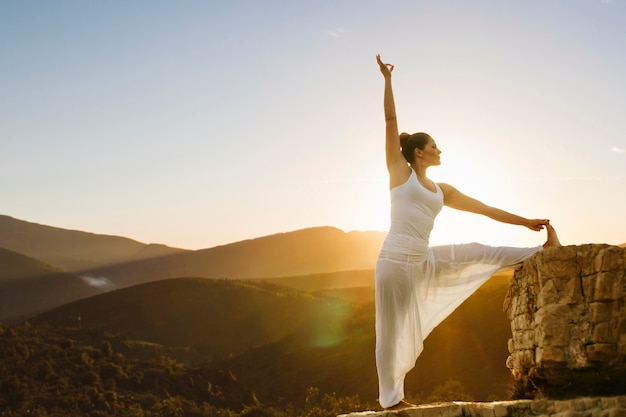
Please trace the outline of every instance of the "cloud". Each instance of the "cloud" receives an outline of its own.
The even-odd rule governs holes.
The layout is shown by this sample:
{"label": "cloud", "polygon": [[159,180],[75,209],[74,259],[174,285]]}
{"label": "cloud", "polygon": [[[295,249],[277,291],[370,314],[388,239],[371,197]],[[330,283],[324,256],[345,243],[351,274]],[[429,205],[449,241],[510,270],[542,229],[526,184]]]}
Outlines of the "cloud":
{"label": "cloud", "polygon": [[340,38],[345,32],[346,31],[342,28],[335,28],[337,29],[333,29],[329,30],[326,32],[329,37],[336,38]]}
{"label": "cloud", "polygon": [[90,276],[82,275],[84,276],[79,276],[85,283],[102,291],[110,291],[116,289],[116,285],[107,278],[103,277]]}
{"label": "cloud", "polygon": [[605,181],[626,181],[626,177],[622,176],[612,176],[614,177],[606,176],[544,176],[542,177],[513,177],[511,178],[533,181]]}
{"label": "cloud", "polygon": [[620,153],[626,152],[626,149],[617,146],[613,146],[610,150],[611,152]]}

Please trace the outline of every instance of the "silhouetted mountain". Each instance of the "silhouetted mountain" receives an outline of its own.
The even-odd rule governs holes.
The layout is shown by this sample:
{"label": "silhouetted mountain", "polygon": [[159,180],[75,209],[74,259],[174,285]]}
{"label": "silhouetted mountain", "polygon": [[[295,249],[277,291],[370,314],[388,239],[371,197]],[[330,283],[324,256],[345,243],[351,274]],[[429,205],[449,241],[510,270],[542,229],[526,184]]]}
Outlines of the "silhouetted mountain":
{"label": "silhouetted mountain", "polygon": [[315,296],[288,288],[262,282],[202,279],[198,278],[179,278],[148,283],[114,291],[68,304],[31,319],[32,324],[46,323],[57,326],[77,327],[81,317],[80,325],[85,328],[105,330],[120,334],[131,339],[142,340],[170,346],[185,346],[200,352],[205,360],[241,353],[253,347],[275,342],[305,327],[326,326],[330,320],[337,326],[351,314],[353,306],[341,300]]}
{"label": "silhouetted mountain", "polygon": [[53,227],[20,220],[4,215],[0,215],[0,246],[45,262],[67,271],[74,272],[100,266],[120,263],[135,259],[143,259],[158,256],[162,256],[182,251],[181,249],[171,248],[164,245],[147,245],[124,237],[96,234]]}
{"label": "silhouetted mountain", "polygon": [[373,302],[374,298],[374,270],[361,270],[357,271],[341,271],[319,274],[311,274],[303,276],[272,278],[263,278],[264,281],[292,288],[317,294],[345,300],[353,303],[364,304]]}
{"label": "silhouetted mountain", "polygon": [[[338,288],[371,286],[373,281],[372,272],[346,270],[373,267],[384,233],[380,232],[355,232],[345,233],[332,227],[323,227],[278,234],[198,251],[184,251],[157,244],[146,245],[126,238],[60,229],[22,221],[6,216],[0,216],[0,241],[14,250],[25,250],[24,255],[71,270],[74,274],[73,280],[56,280],[53,288],[47,289],[40,280],[36,286],[32,280],[19,285],[5,286],[2,296],[13,301],[5,303],[0,310],[0,320],[26,319],[32,315],[77,299],[113,289],[172,277],[195,276],[207,278],[257,278],[266,277],[269,282],[281,277],[289,287],[311,291],[334,291]],[[360,296],[349,290],[343,290],[340,298],[356,301],[370,290],[365,289]],[[4,257],[2,268],[8,271],[14,258]],[[49,273],[36,270],[35,275],[42,276]],[[60,283],[65,283],[69,286],[65,291]],[[301,277],[292,277],[300,274],[309,274]],[[98,269],[92,265],[102,265]],[[54,269],[57,274],[62,271]]]}
{"label": "silhouetted mountain", "polygon": [[163,279],[190,276],[208,278],[243,278],[282,277],[341,271],[373,269],[378,252],[385,236],[385,232],[345,232],[332,227],[318,227],[277,234],[196,251],[189,251],[156,244],[147,245],[124,237],[103,235],[57,228],[28,222],[0,215],[0,246],[24,254],[78,275],[106,277],[119,287]]}
{"label": "silhouetted mountain", "polygon": [[385,232],[346,232],[330,227],[317,227],[263,237],[192,252],[183,252],[173,255],[131,262],[83,271],[85,273],[108,277],[121,286],[125,286],[162,279],[188,276],[208,278],[252,278],[295,276],[328,272],[373,269]]}
{"label": "silhouetted mountain", "polygon": [[323,273],[293,276],[275,277],[262,278],[265,281],[304,291],[311,292],[322,291],[335,289],[361,287],[374,287],[374,269],[361,270],[339,271]]}
{"label": "silhouetted mountain", "polygon": [[10,323],[18,321],[33,315],[72,301],[94,295],[101,292],[96,288],[87,284],[84,280],[76,276],[57,269],[40,261],[0,247],[0,322]]}

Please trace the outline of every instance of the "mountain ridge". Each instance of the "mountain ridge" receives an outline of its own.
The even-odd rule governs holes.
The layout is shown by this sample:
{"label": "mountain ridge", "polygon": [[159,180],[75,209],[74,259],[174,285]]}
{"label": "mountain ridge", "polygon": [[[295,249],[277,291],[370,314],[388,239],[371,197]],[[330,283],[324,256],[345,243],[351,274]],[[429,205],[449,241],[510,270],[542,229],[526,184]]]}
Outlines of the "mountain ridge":
{"label": "mountain ridge", "polygon": [[[126,237],[66,229],[22,220],[6,215],[0,215],[0,246],[19,253],[38,259],[62,269],[72,272],[82,269],[91,268],[130,259],[139,259],[146,256],[153,256],[153,251],[146,251],[146,246],[151,246]],[[154,243],[154,247],[160,248],[159,255],[166,253],[176,253],[184,250]]]}
{"label": "mountain ridge", "polygon": [[122,237],[63,229],[28,222],[0,214],[0,246],[39,260],[77,275],[104,276],[120,287],[162,279],[189,276],[212,278],[257,278],[291,276],[347,270],[372,269],[386,232],[372,231],[354,231],[346,232],[331,226],[320,226],[273,234],[193,251],[175,248],[160,244],[146,244]]}
{"label": "mountain ridge", "polygon": [[205,360],[216,359],[244,352],[253,346],[262,345],[276,341],[297,331],[302,327],[310,327],[323,318],[337,320],[344,316],[335,313],[351,310],[350,303],[342,300],[319,296],[282,286],[260,281],[219,280],[199,278],[176,278],[140,284],[69,303],[39,315],[29,320],[33,324],[47,324],[59,327],[81,327],[110,331],[132,339],[145,341],[173,347],[184,346],[197,350],[205,356]]}
{"label": "mountain ridge", "polygon": [[179,277],[190,277],[244,279],[255,279],[273,277],[294,276],[328,272],[373,269],[385,232],[344,232],[339,229],[327,226],[323,226],[275,234],[195,251],[188,251],[157,257],[132,261],[78,271],[79,274],[91,274],[108,277],[121,287],[157,280]]}
{"label": "mountain ridge", "polygon": [[92,296],[102,292],[87,283],[79,277],[56,268],[41,261],[4,248],[0,248],[0,322],[10,323],[20,321],[40,312],[75,300]]}

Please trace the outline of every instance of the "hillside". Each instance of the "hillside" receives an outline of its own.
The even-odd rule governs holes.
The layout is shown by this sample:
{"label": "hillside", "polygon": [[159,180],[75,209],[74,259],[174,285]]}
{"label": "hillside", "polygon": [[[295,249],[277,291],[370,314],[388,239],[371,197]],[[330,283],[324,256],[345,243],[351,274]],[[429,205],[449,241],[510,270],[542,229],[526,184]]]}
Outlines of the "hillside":
{"label": "hillside", "polygon": [[[6,216],[0,216],[0,241],[8,246],[25,251],[32,265],[47,265],[48,270],[33,270],[32,276],[48,276],[53,269],[56,274],[62,273],[58,265],[64,266],[74,274],[72,279],[63,281],[56,279],[54,288],[48,289],[29,281],[4,285],[2,297],[8,300],[0,309],[0,320],[6,322],[29,318],[33,314],[111,289],[164,279],[187,276],[210,278],[261,278],[269,282],[286,281],[282,284],[307,291],[324,291],[335,296],[357,302],[372,293],[373,273],[364,269],[373,267],[384,233],[376,232],[343,232],[335,228],[323,227],[278,234],[198,251],[185,251],[154,244],[147,245],[124,238],[72,231],[20,221]],[[0,266],[7,272],[19,267],[19,257],[4,257]],[[371,287],[354,291],[347,290],[348,287]],[[59,288],[64,281],[69,287],[65,290]],[[36,262],[28,253],[39,256]],[[108,266],[92,267],[104,262]],[[53,242],[59,238],[59,245]]]}
{"label": "hillside", "polygon": [[374,298],[374,270],[360,270],[358,271],[339,271],[330,273],[312,274],[302,276],[273,278],[264,278],[263,281],[321,295],[340,299],[358,304],[365,304],[373,302]]}
{"label": "hillside", "polygon": [[55,268],[40,261],[0,247],[0,322],[5,323],[16,322],[33,315],[72,301],[94,295],[101,292],[78,277]]}
{"label": "hillside", "polygon": [[8,249],[40,260],[64,270],[72,272],[93,268],[98,266],[114,264],[135,259],[142,259],[178,253],[183,250],[160,245],[147,245],[124,237],[96,234],[54,227],[28,222],[4,215],[0,215],[0,246]]}
{"label": "hillside", "polygon": [[150,281],[187,276],[210,278],[273,278],[342,271],[373,269],[378,252],[385,236],[385,232],[345,232],[332,227],[318,227],[271,235],[195,251],[188,251],[157,244],[147,245],[124,237],[103,235],[59,228],[32,223],[0,215],[0,246],[36,259],[75,274],[105,277],[119,287],[129,286]]}
{"label": "hillside", "polygon": [[81,327],[113,332],[135,340],[141,340],[171,346],[182,346],[194,349],[205,361],[242,353],[253,347],[275,342],[292,334],[302,328],[315,328],[333,322],[333,326],[320,331],[320,339],[333,337],[334,328],[350,317],[353,307],[344,301],[319,297],[267,283],[191,278],[182,278],[152,282],[114,291],[71,303],[43,314],[30,320],[34,324],[47,324],[63,327],[78,327],[77,317],[81,317]]}
{"label": "hillside", "polygon": [[[213,369],[230,369],[243,384],[256,393],[263,403],[302,402],[307,387],[316,386],[323,392],[347,396],[358,394],[364,401],[375,401],[377,387],[374,357],[374,309],[371,301],[360,306],[333,299],[309,295],[282,287],[258,281],[239,282],[229,280],[174,279],[150,283],[115,291],[69,304],[31,320],[32,325],[46,323],[57,326],[77,327],[76,316],[81,315],[83,328],[116,333],[130,340],[142,340],[174,347],[185,347],[175,356],[180,360],[204,361],[211,360]],[[503,399],[508,398],[510,376],[504,362],[508,353],[506,348],[510,332],[509,324],[501,310],[510,275],[495,276],[436,329],[426,341],[424,354],[418,359],[417,368],[407,376],[407,395],[426,395],[450,379],[460,381],[468,394],[481,401],[493,397]]]}
{"label": "hillside", "polygon": [[[61,296],[75,297],[67,288],[86,288],[90,293],[77,295],[74,301],[31,319],[33,325],[49,324],[59,328],[75,328],[118,334],[123,338],[167,346],[180,361],[212,361],[214,369],[231,369],[242,383],[257,393],[264,402],[301,401],[308,386],[318,386],[322,392],[335,392],[340,395],[359,395],[368,402],[375,399],[377,386],[374,358],[373,268],[384,232],[344,232],[328,226],[272,235],[197,251],[182,251],[158,245],[130,244],[133,254],[120,259],[120,253],[91,255],[88,250],[79,253],[89,266],[109,258],[107,266],[80,269],[80,275],[107,278],[120,289],[91,297],[99,291],[85,284],[85,280],[15,252],[6,251],[3,266],[7,278],[1,294],[9,301],[0,305],[15,309],[25,305],[35,305],[42,311],[47,305],[36,296],[43,294],[48,302]],[[510,329],[501,308],[509,275],[492,279],[432,333],[415,369],[407,376],[407,394],[424,396],[449,379],[458,380],[475,399],[508,398],[509,373],[504,364]],[[58,292],[40,277],[62,274]],[[19,272],[24,265],[39,271],[34,274]],[[30,277],[36,275],[38,285],[30,286]],[[46,256],[58,259],[60,252],[51,252]],[[70,237],[62,246],[69,247]],[[120,248],[128,243],[122,238]]]}
{"label": "hillside", "polygon": [[120,286],[125,286],[162,279],[188,276],[210,278],[238,278],[253,279],[258,278],[294,276],[339,271],[373,269],[385,232],[346,232],[330,227],[317,227],[263,237],[197,251],[183,252],[169,256],[136,261],[83,271],[81,272],[107,277]]}
{"label": "hillside", "polygon": [[254,394],[247,389],[226,370],[216,370],[203,366],[186,365],[171,358],[167,349],[154,345],[150,357],[144,357],[144,343],[125,340],[117,336],[90,330],[63,329],[44,326],[22,325],[0,329],[0,414],[8,417],[27,416],[181,416],[233,416],[232,412],[258,404]]}
{"label": "hillside", "polygon": [[334,272],[311,274],[294,276],[273,277],[263,278],[264,281],[304,291],[312,292],[347,288],[366,287],[374,287],[374,269],[367,269],[365,270],[336,271]]}
{"label": "hillside", "polygon": [[[246,386],[255,391],[261,401],[269,403],[281,402],[281,397],[297,402],[299,393],[309,385],[343,396],[358,394],[363,401],[374,401],[377,395],[377,381],[374,356],[375,339],[374,328],[374,308],[371,303],[358,308],[345,328],[344,338],[325,346],[316,346],[310,343],[311,334],[304,331],[275,343],[253,349],[241,355],[216,362],[215,367],[231,369]],[[449,380],[459,381],[467,394],[476,400],[501,399],[510,399],[511,379],[505,363],[508,354],[507,341],[511,337],[510,324],[502,310],[502,301],[508,287],[510,275],[499,275],[494,277],[463,304],[426,339],[424,352],[418,359],[416,366],[407,376],[406,385],[407,396],[425,398],[435,387],[443,385]]]}

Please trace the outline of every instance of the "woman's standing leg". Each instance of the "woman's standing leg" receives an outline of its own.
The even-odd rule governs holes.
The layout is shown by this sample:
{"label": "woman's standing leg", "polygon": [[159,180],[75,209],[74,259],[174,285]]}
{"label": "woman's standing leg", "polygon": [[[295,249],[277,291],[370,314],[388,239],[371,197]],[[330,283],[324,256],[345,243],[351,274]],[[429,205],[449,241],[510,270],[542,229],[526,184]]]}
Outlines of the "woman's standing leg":
{"label": "woman's standing leg", "polygon": [[423,349],[423,341],[421,337],[419,312],[416,303],[413,271],[416,266],[409,262],[392,260],[383,258],[378,261],[376,267],[376,360],[379,383],[379,401],[382,407],[388,408],[398,404],[404,399],[404,379],[407,372],[414,367],[415,361]]}

